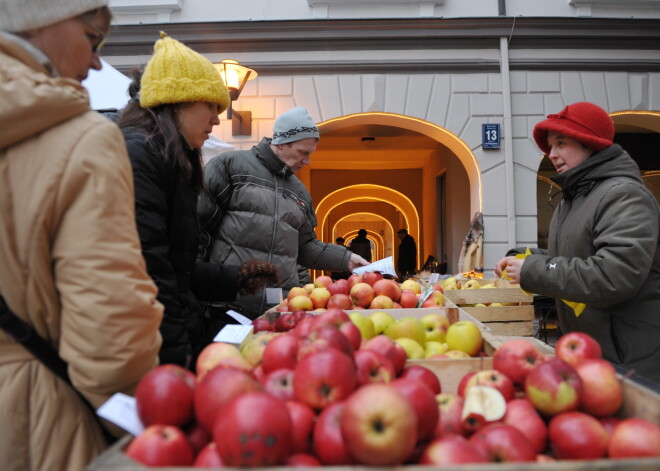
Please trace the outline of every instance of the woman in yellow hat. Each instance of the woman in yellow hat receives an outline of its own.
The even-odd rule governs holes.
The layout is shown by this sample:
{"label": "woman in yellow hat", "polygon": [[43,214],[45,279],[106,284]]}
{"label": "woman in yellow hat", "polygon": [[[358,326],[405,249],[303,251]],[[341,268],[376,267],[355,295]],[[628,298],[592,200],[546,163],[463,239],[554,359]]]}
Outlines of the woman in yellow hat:
{"label": "woman in yellow hat", "polygon": [[196,212],[197,196],[203,185],[201,147],[219,121],[218,115],[228,107],[230,100],[227,89],[214,65],[207,59],[178,41],[161,32],[161,38],[155,44],[154,53],[141,76],[137,75],[130,88],[132,99],[118,119],[118,124],[122,130],[133,167],[136,199],[136,220],[148,271],[159,288],[158,298],[165,306],[164,318],[160,328],[163,339],[160,355],[161,363],[174,363],[192,368],[197,354],[212,338],[216,332],[205,332],[203,310],[199,301],[232,301],[239,290],[253,289],[276,275],[275,267],[267,263],[247,262],[240,266],[224,266],[220,264],[196,262],[199,234]]}

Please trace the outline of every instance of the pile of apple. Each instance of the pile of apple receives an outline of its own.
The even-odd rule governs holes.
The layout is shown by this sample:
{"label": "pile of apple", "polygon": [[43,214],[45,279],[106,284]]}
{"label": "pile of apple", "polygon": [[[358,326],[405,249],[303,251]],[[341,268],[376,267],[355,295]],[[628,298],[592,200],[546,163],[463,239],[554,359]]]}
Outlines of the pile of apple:
{"label": "pile of apple", "polygon": [[493,354],[493,369],[467,373],[460,381],[457,394],[442,394],[437,397],[441,407],[440,436],[426,448],[423,463],[440,465],[484,461],[513,462],[599,459],[603,458],[660,457],[660,426],[641,418],[620,419],[615,416],[623,404],[623,389],[613,366],[602,358],[601,348],[593,338],[583,333],[570,333],[561,337],[556,344],[556,357],[545,357],[530,343],[522,339],[508,341]]}
{"label": "pile of apple", "polygon": [[306,317],[287,333],[261,332],[252,336],[240,350],[232,344],[214,343],[205,348],[197,359],[196,374],[174,365],[162,365],[149,372],[138,385],[135,396],[138,415],[146,429],[128,444],[125,454],[148,466],[295,466],[360,464],[387,466],[419,461],[423,449],[436,437],[440,410],[436,397],[441,391],[440,381],[432,371],[420,365],[406,365],[406,353],[401,346],[383,334],[363,342],[359,330],[343,310],[332,309],[315,316]]}
{"label": "pile of apple", "polygon": [[[301,287],[294,287],[288,292],[287,297],[276,309],[281,312],[306,311],[321,311],[325,309],[335,308],[347,310],[352,309],[380,309],[417,308],[422,292],[422,285],[416,280],[408,279],[399,284],[396,280],[386,278],[379,272],[367,272],[361,275],[356,274],[350,275],[348,279],[341,279],[334,281],[328,276],[323,275],[316,278],[314,282]],[[430,296],[423,301],[421,308],[444,306],[444,297],[442,285],[437,282]]]}

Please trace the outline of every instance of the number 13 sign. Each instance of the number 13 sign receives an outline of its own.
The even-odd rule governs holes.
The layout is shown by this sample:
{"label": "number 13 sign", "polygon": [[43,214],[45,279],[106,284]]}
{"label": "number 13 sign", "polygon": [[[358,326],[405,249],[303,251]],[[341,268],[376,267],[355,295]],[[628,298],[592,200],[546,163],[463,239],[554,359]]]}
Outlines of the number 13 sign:
{"label": "number 13 sign", "polygon": [[482,124],[482,147],[485,149],[500,149],[500,124],[494,123],[488,123],[486,124]]}

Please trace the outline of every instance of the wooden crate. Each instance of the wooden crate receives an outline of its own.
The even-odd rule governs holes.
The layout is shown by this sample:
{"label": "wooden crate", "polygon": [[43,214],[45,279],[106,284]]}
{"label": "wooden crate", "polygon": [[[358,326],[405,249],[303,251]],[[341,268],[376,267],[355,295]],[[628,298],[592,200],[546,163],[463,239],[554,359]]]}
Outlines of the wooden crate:
{"label": "wooden crate", "polygon": [[[503,279],[479,279],[478,282],[482,285],[489,283],[495,284],[496,288],[445,290],[445,298],[490,328],[491,333],[496,335],[529,336],[534,336],[534,317],[533,296],[524,292],[518,285],[514,285]],[[480,303],[484,304],[497,303],[508,304],[503,306],[476,307],[472,305]]]}
{"label": "wooden crate", "polygon": [[[497,463],[465,465],[449,468],[455,471],[656,471],[660,470],[660,458],[646,458],[644,459],[612,460],[608,459],[577,461],[566,460],[542,463]],[[629,379],[623,379],[624,402],[619,414],[620,418],[639,417],[660,424],[660,394]],[[439,376],[444,392],[455,392],[460,379],[468,372],[492,367],[492,358],[472,358],[470,359],[444,360],[415,360],[414,363],[419,363],[433,370]],[[86,469],[90,471],[146,471],[150,469],[131,460],[123,452],[132,438],[128,434],[94,460]],[[427,471],[432,468],[425,466],[412,465],[387,468],[378,468],[382,471]],[[370,471],[375,468],[363,466],[341,467],[330,466],[322,468],[331,471]],[[494,347],[508,340],[508,337],[489,335],[489,343]],[[159,468],[167,471],[191,471],[198,468],[175,467],[177,468]],[[539,348],[550,348],[541,344]],[[537,339],[525,339],[532,342]],[[237,470],[241,468],[228,468]]]}

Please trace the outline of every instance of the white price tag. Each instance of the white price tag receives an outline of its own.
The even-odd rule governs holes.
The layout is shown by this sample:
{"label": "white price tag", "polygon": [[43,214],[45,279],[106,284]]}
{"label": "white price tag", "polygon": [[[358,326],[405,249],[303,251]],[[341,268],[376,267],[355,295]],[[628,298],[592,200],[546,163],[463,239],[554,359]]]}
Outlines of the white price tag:
{"label": "white price tag", "polygon": [[438,282],[439,277],[439,273],[432,273],[429,278],[428,284],[433,285]]}
{"label": "white price tag", "polygon": [[223,327],[213,340],[216,342],[220,342],[233,344],[240,347],[247,337],[252,334],[253,329],[253,325],[248,325],[228,324]]}
{"label": "white price tag", "polygon": [[283,293],[282,288],[266,288],[266,304],[281,304],[283,300]]}
{"label": "white price tag", "polygon": [[393,258],[390,256],[372,263],[368,265],[355,268],[353,271],[354,274],[362,274],[366,272],[379,272],[383,274],[387,274],[396,277],[397,274],[394,268],[393,262]]}
{"label": "white price tag", "polygon": [[122,393],[116,393],[97,410],[97,415],[102,418],[111,422],[135,436],[139,435],[145,429],[137,415],[135,398]]}
{"label": "white price tag", "polygon": [[241,314],[233,310],[229,310],[225,313],[234,319],[238,322],[243,325],[250,325],[252,324],[252,320]]}

